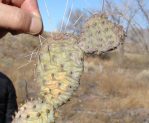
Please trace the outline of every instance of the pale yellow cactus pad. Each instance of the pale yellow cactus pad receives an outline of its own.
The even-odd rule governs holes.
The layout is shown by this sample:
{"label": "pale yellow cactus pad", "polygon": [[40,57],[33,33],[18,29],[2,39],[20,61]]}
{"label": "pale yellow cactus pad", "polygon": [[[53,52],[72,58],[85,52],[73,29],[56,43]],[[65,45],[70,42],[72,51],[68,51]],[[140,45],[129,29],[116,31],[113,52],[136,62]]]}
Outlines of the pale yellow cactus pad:
{"label": "pale yellow cactus pad", "polygon": [[115,49],[117,47],[121,44],[119,43],[123,43],[125,35],[123,29],[123,27],[114,23],[108,19],[108,17],[104,14],[97,14],[93,16],[84,24],[82,33],[81,33],[79,42],[78,44],[81,49],[86,53],[89,53],[100,54],[100,53]]}
{"label": "pale yellow cactus pad", "polygon": [[76,41],[70,38],[71,39],[61,39],[54,41],[56,40],[48,40],[46,44],[43,45],[40,51],[37,68],[37,82],[39,82],[41,87],[41,93],[42,97],[46,100],[46,102],[53,106],[55,108],[56,108],[66,102],[77,88],[79,84],[79,80],[83,70],[83,53],[81,49],[76,45]]}
{"label": "pale yellow cactus pad", "polygon": [[21,108],[20,108],[18,113],[17,113],[15,118],[12,123],[50,123],[54,122],[54,116],[53,107],[48,104],[41,101],[41,100],[38,100],[34,101],[30,101],[21,106]]}

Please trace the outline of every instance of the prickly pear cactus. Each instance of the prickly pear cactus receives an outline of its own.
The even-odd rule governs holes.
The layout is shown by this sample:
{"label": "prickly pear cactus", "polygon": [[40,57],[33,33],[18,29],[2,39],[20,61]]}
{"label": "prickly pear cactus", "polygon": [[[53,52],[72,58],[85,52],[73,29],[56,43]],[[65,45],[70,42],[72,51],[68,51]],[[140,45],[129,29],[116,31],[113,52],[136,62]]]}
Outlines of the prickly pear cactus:
{"label": "prickly pear cactus", "polygon": [[12,123],[49,123],[54,122],[54,116],[53,107],[46,103],[40,100],[36,100],[34,101],[29,101],[23,105],[21,107],[19,110],[20,111],[16,114],[15,118]]}
{"label": "prickly pear cactus", "polygon": [[72,35],[67,35],[60,33],[57,34],[47,40],[47,43],[43,44],[39,52],[38,60],[36,71],[36,80],[40,85],[41,88],[39,96],[45,103],[37,101],[28,102],[20,108],[20,111],[16,115],[15,120],[14,118],[13,123],[51,123],[54,121],[53,110],[57,108],[64,103],[66,103],[73,93],[77,88],[79,84],[79,80],[83,70],[83,55],[86,53],[90,53],[99,54],[113,49],[117,46],[124,41],[124,32],[121,26],[115,24],[108,20],[108,18],[103,14],[99,14],[92,17],[85,23],[82,34],[80,35],[79,40],[75,39]]}
{"label": "prickly pear cactus", "polygon": [[79,80],[83,70],[83,54],[82,50],[78,47],[75,40],[71,38],[67,38],[69,39],[48,40],[46,44],[43,45],[40,51],[37,68],[37,82],[39,82],[41,86],[41,93],[42,97],[46,100],[46,102],[53,106],[55,108],[56,108],[67,101],[71,96],[73,94],[74,90],[76,90],[79,84]]}
{"label": "prickly pear cactus", "polygon": [[120,26],[111,22],[105,14],[97,14],[92,17],[84,24],[82,33],[81,34],[80,39],[78,44],[85,53],[89,53],[100,54],[100,53],[108,51],[113,49],[117,47],[123,42],[124,38],[124,32],[122,26]]}

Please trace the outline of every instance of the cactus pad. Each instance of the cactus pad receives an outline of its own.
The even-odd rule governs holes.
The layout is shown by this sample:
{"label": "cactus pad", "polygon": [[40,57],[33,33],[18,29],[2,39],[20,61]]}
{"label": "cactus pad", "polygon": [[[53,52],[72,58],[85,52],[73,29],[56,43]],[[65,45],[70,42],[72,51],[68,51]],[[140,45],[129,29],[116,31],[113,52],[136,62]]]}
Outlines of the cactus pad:
{"label": "cactus pad", "polygon": [[123,43],[125,35],[122,27],[115,24],[111,21],[103,14],[98,14],[90,18],[85,24],[83,28],[83,31],[78,39],[78,41],[72,34],[66,35],[62,33],[56,33],[48,39],[46,43],[41,46],[37,60],[36,77],[35,79],[40,86],[40,97],[45,102],[39,101],[30,101],[23,105],[20,109],[12,123],[51,123],[54,121],[53,110],[57,108],[68,100],[77,88],[79,84],[79,80],[81,75],[83,71],[83,59],[84,53],[90,53],[99,54],[111,50],[115,48],[122,43]]}
{"label": "cactus pad", "polygon": [[50,105],[45,103],[40,100],[36,101],[38,100],[34,101],[30,101],[21,106],[21,108],[20,108],[18,113],[16,114],[15,118],[12,123],[50,123],[54,122],[54,116],[53,109]]}
{"label": "cactus pad", "polygon": [[64,103],[70,98],[73,92],[77,88],[79,84],[79,80],[82,73],[83,67],[83,53],[81,49],[77,46],[76,42],[72,39],[59,39],[57,40],[48,40],[48,42],[42,46],[39,57],[38,61],[37,70],[37,82],[39,82],[41,87],[41,94],[44,99],[51,105],[55,108]]}
{"label": "cactus pad", "polygon": [[100,53],[108,51],[116,48],[119,44],[123,42],[124,38],[124,32],[122,26],[115,24],[111,21],[108,18],[105,14],[96,14],[88,20],[85,24],[83,28],[83,30],[81,34],[80,39],[78,44],[85,53],[91,53],[100,54]]}

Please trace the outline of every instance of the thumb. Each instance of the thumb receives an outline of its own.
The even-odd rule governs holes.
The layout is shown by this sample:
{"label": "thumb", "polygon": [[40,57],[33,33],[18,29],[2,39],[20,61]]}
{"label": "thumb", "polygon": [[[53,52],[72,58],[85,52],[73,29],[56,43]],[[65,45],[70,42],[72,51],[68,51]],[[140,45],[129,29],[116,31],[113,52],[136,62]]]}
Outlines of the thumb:
{"label": "thumb", "polygon": [[2,3],[0,3],[0,27],[8,29],[20,31],[32,34],[37,34],[41,32],[42,30],[42,22],[40,17],[29,13],[20,9],[16,7],[7,5]]}

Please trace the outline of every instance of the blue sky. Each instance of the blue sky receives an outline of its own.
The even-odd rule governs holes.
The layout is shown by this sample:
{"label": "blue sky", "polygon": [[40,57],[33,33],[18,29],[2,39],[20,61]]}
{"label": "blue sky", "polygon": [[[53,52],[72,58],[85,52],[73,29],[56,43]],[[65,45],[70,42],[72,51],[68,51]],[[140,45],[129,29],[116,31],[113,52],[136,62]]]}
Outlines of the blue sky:
{"label": "blue sky", "polygon": [[[39,7],[42,17],[44,26],[44,30],[47,31],[52,31],[56,30],[58,24],[63,18],[64,13],[67,1],[67,0],[38,0],[38,3]],[[73,3],[73,10],[75,9],[79,9],[83,10],[86,9],[101,10],[102,6],[102,1],[104,0],[68,0],[68,9],[67,10],[71,8],[71,7]],[[144,20],[143,22],[143,18],[138,17],[137,20],[137,21],[141,22],[143,27],[144,27],[145,23],[146,24]],[[146,2],[146,7],[148,7],[149,9],[149,0],[145,0]],[[113,0],[118,4],[119,4],[121,0]],[[48,8],[48,13],[46,8],[46,7]],[[46,6],[45,4],[46,1]],[[131,0],[130,1],[131,3]]]}
{"label": "blue sky", "polygon": [[[45,0],[46,1],[49,12],[49,18],[48,16],[45,4],[44,5],[44,0],[39,0],[38,1],[38,2],[40,10],[43,20],[44,25],[44,29],[47,31],[52,31],[56,30],[58,24],[63,18],[64,13],[65,9],[66,3],[67,0]],[[100,2],[101,4],[102,0],[72,0],[68,0],[68,9],[71,8],[72,4],[73,1],[74,1],[73,6],[73,10],[78,8],[82,10],[89,8],[90,9],[94,9],[98,10],[102,9],[99,7],[101,7]]]}

